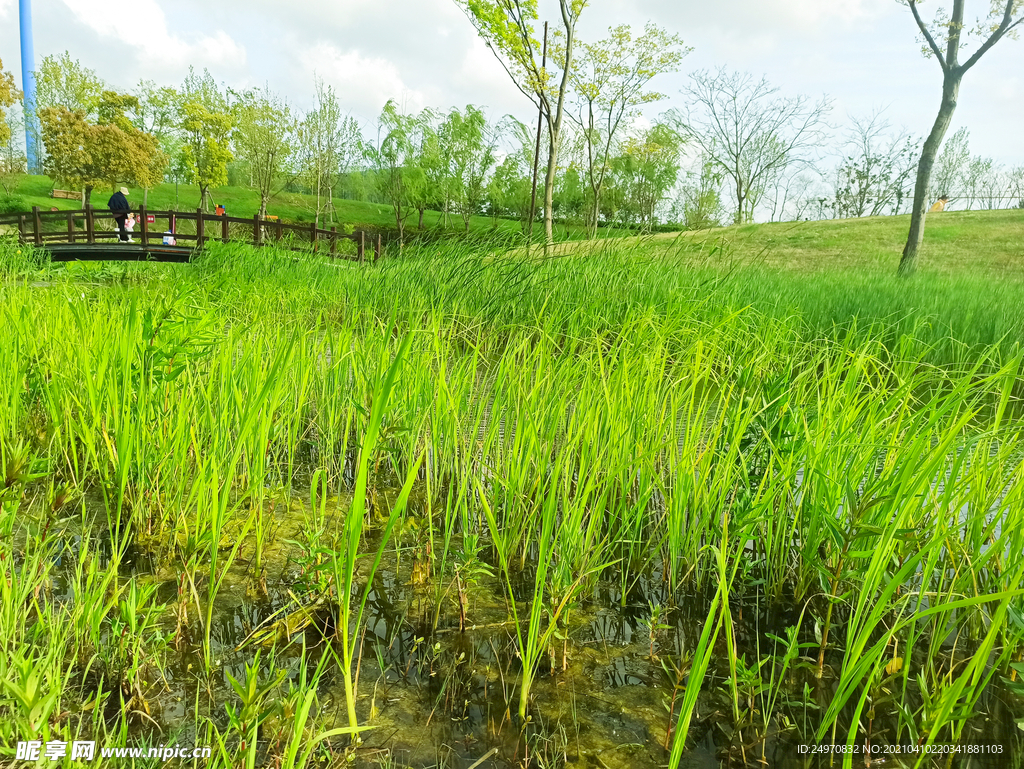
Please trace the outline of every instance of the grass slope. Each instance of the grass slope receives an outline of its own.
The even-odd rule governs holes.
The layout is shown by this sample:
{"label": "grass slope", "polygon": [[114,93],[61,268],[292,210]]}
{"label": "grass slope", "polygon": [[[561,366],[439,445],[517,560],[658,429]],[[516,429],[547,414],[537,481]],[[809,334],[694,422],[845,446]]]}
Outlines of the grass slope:
{"label": "grass slope", "polygon": [[[767,267],[816,271],[894,270],[905,243],[910,221],[909,215],[821,221],[756,224],[691,233],[658,235],[658,239],[671,241],[679,237],[686,241],[716,246],[727,256],[749,264],[760,264]],[[1024,208],[992,211],[969,211],[934,214],[928,217],[923,250],[919,260],[919,270],[955,274],[981,271],[1002,277],[1024,277]]]}
{"label": "grass slope", "polygon": [[[396,229],[392,207],[387,204],[334,198],[337,222],[353,228],[379,231]],[[52,208],[68,210],[81,208],[79,201],[51,198],[50,193],[55,185],[48,176],[25,176],[15,193],[24,200],[26,207],[38,206],[46,211]],[[148,191],[147,206],[154,210],[195,210],[200,199],[199,188],[193,185],[178,185],[166,183]],[[315,196],[296,193],[282,192],[274,195],[267,212],[289,222],[313,222],[316,204]],[[227,186],[214,189],[211,194],[214,205],[224,205],[230,216],[251,217],[259,211],[259,194],[255,189]],[[475,215],[470,222],[470,233],[476,235],[518,236],[521,232],[519,221]],[[466,230],[460,216],[450,215],[446,224],[440,211],[426,210],[424,217],[424,230],[432,234],[440,233],[461,234]],[[558,241],[581,238],[585,232],[582,227],[556,224],[555,236]],[[98,189],[93,192],[93,206],[104,207],[109,194],[106,189]],[[143,203],[143,189],[130,188],[130,201],[134,207]],[[417,233],[418,215],[415,211],[406,221],[407,233]],[[609,237],[620,233],[615,230],[602,230],[602,234]]]}

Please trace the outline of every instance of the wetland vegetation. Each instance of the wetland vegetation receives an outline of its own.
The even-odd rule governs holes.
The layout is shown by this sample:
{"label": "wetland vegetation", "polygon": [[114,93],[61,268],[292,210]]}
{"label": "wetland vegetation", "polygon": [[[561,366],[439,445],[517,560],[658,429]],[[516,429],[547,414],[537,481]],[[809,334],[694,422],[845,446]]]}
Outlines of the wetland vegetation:
{"label": "wetland vegetation", "polygon": [[[210,745],[214,755],[195,766],[444,766],[563,767],[862,766],[866,749],[886,766],[983,767],[1020,766],[1024,651],[1024,451],[1021,319],[1013,284],[979,275],[959,281],[925,271],[908,281],[863,271],[840,282],[819,275],[709,266],[704,247],[651,240],[549,258],[470,245],[414,248],[371,267],[232,246],[213,247],[195,265],[44,265],[27,247],[0,243],[0,682],[0,762],[12,761],[18,740],[94,740],[107,745]],[[860,750],[827,758],[799,752],[810,743]],[[920,749],[897,757],[877,752],[890,744]]]}

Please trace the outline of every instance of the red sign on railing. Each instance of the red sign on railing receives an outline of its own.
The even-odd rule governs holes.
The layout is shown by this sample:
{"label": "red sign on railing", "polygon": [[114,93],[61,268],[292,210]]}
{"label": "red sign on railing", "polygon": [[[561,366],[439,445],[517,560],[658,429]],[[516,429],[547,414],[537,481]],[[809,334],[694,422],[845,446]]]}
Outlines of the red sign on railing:
{"label": "red sign on railing", "polygon": [[146,220],[147,218],[147,223],[155,223],[156,219],[155,215],[147,215]]}

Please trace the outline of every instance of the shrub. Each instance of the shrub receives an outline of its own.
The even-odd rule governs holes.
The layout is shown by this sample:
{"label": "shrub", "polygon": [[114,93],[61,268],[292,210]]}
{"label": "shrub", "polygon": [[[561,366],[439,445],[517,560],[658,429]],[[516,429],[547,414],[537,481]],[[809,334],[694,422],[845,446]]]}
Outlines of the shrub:
{"label": "shrub", "polygon": [[22,197],[15,195],[0,195],[0,214],[14,213],[26,211],[30,208],[26,202]]}

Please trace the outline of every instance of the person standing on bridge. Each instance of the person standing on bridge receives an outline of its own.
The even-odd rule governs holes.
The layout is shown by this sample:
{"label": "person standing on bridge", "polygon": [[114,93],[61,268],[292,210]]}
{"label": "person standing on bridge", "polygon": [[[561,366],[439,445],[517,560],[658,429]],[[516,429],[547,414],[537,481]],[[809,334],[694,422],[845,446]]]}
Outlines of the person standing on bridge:
{"label": "person standing on bridge", "polygon": [[126,187],[121,187],[119,191],[115,192],[108,201],[108,208],[111,211],[118,226],[120,242],[129,242],[129,238],[125,224],[130,207],[127,198],[129,191]]}

